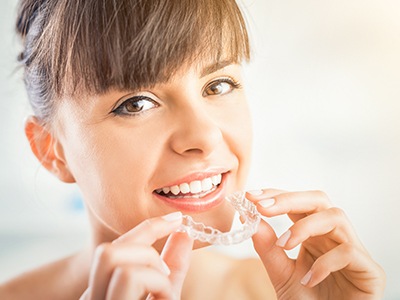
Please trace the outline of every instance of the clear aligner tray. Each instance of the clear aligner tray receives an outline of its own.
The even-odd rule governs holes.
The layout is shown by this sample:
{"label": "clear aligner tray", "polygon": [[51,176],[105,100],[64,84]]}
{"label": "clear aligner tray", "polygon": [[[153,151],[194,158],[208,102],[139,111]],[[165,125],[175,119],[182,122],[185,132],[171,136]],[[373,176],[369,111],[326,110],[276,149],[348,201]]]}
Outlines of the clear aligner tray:
{"label": "clear aligner tray", "polygon": [[193,220],[191,216],[185,215],[183,217],[183,222],[179,230],[186,232],[191,238],[214,245],[230,245],[239,243],[251,237],[257,230],[260,220],[260,216],[254,204],[245,198],[245,192],[237,192],[225,198],[225,200],[229,202],[241,216],[244,221],[241,228],[226,232],[221,232],[221,231],[197,222]]}

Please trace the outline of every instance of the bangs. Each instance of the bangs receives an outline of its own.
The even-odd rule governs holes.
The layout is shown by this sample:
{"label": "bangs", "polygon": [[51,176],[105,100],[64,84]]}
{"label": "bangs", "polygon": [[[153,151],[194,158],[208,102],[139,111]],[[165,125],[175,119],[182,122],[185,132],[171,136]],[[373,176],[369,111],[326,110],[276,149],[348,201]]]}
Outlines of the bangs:
{"label": "bangs", "polygon": [[123,90],[134,90],[168,81],[180,68],[202,60],[212,61],[216,63],[227,60],[237,64],[250,58],[248,36],[243,16],[234,0],[157,0],[153,1],[137,0],[79,0],[73,1],[63,0],[57,2],[56,15],[48,24],[50,31],[59,33],[50,37],[43,49],[49,49],[44,55],[50,58],[49,72],[54,81],[53,91],[58,95],[73,95],[77,92],[91,94],[102,94],[112,88]]}

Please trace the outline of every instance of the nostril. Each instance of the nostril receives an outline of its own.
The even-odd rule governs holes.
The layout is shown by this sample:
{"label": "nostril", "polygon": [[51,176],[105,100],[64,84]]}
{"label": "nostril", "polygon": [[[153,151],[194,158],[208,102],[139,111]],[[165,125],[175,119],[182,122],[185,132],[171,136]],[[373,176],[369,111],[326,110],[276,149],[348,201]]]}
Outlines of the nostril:
{"label": "nostril", "polygon": [[172,137],[172,142],[171,142],[173,150],[178,153],[184,155],[198,155],[207,156],[214,151],[223,140],[223,136],[221,131],[219,127],[211,124],[209,124],[199,129],[195,130],[189,126],[185,126],[177,131],[175,133]]}
{"label": "nostril", "polygon": [[201,149],[195,148],[190,148],[192,149],[187,149],[183,152],[190,153],[197,154],[195,153],[201,154],[203,151]]}

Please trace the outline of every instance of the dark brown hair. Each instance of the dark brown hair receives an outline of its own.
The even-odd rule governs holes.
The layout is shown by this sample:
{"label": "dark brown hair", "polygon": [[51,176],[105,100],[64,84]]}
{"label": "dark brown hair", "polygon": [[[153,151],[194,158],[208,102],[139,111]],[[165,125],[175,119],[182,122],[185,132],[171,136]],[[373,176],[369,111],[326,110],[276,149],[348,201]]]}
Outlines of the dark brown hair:
{"label": "dark brown hair", "polygon": [[45,122],[50,122],[54,109],[56,99],[67,96],[76,98],[84,94],[101,94],[112,88],[124,90],[134,90],[167,81],[181,67],[201,59],[216,62],[227,60],[238,63],[250,57],[248,36],[243,16],[234,0],[40,0],[21,0],[16,26],[24,44],[24,49],[18,59],[24,64],[24,79],[32,106],[36,115]]}

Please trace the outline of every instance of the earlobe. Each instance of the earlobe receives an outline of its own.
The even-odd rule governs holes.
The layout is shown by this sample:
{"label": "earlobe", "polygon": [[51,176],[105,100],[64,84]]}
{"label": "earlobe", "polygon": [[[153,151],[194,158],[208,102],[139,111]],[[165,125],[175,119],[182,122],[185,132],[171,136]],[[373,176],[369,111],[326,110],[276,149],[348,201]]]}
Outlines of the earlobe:
{"label": "earlobe", "polygon": [[31,116],[25,121],[25,133],[30,145],[32,151],[43,166],[50,172],[64,182],[69,183],[76,182],[68,167],[61,143],[55,138],[52,134],[37,117]]}

